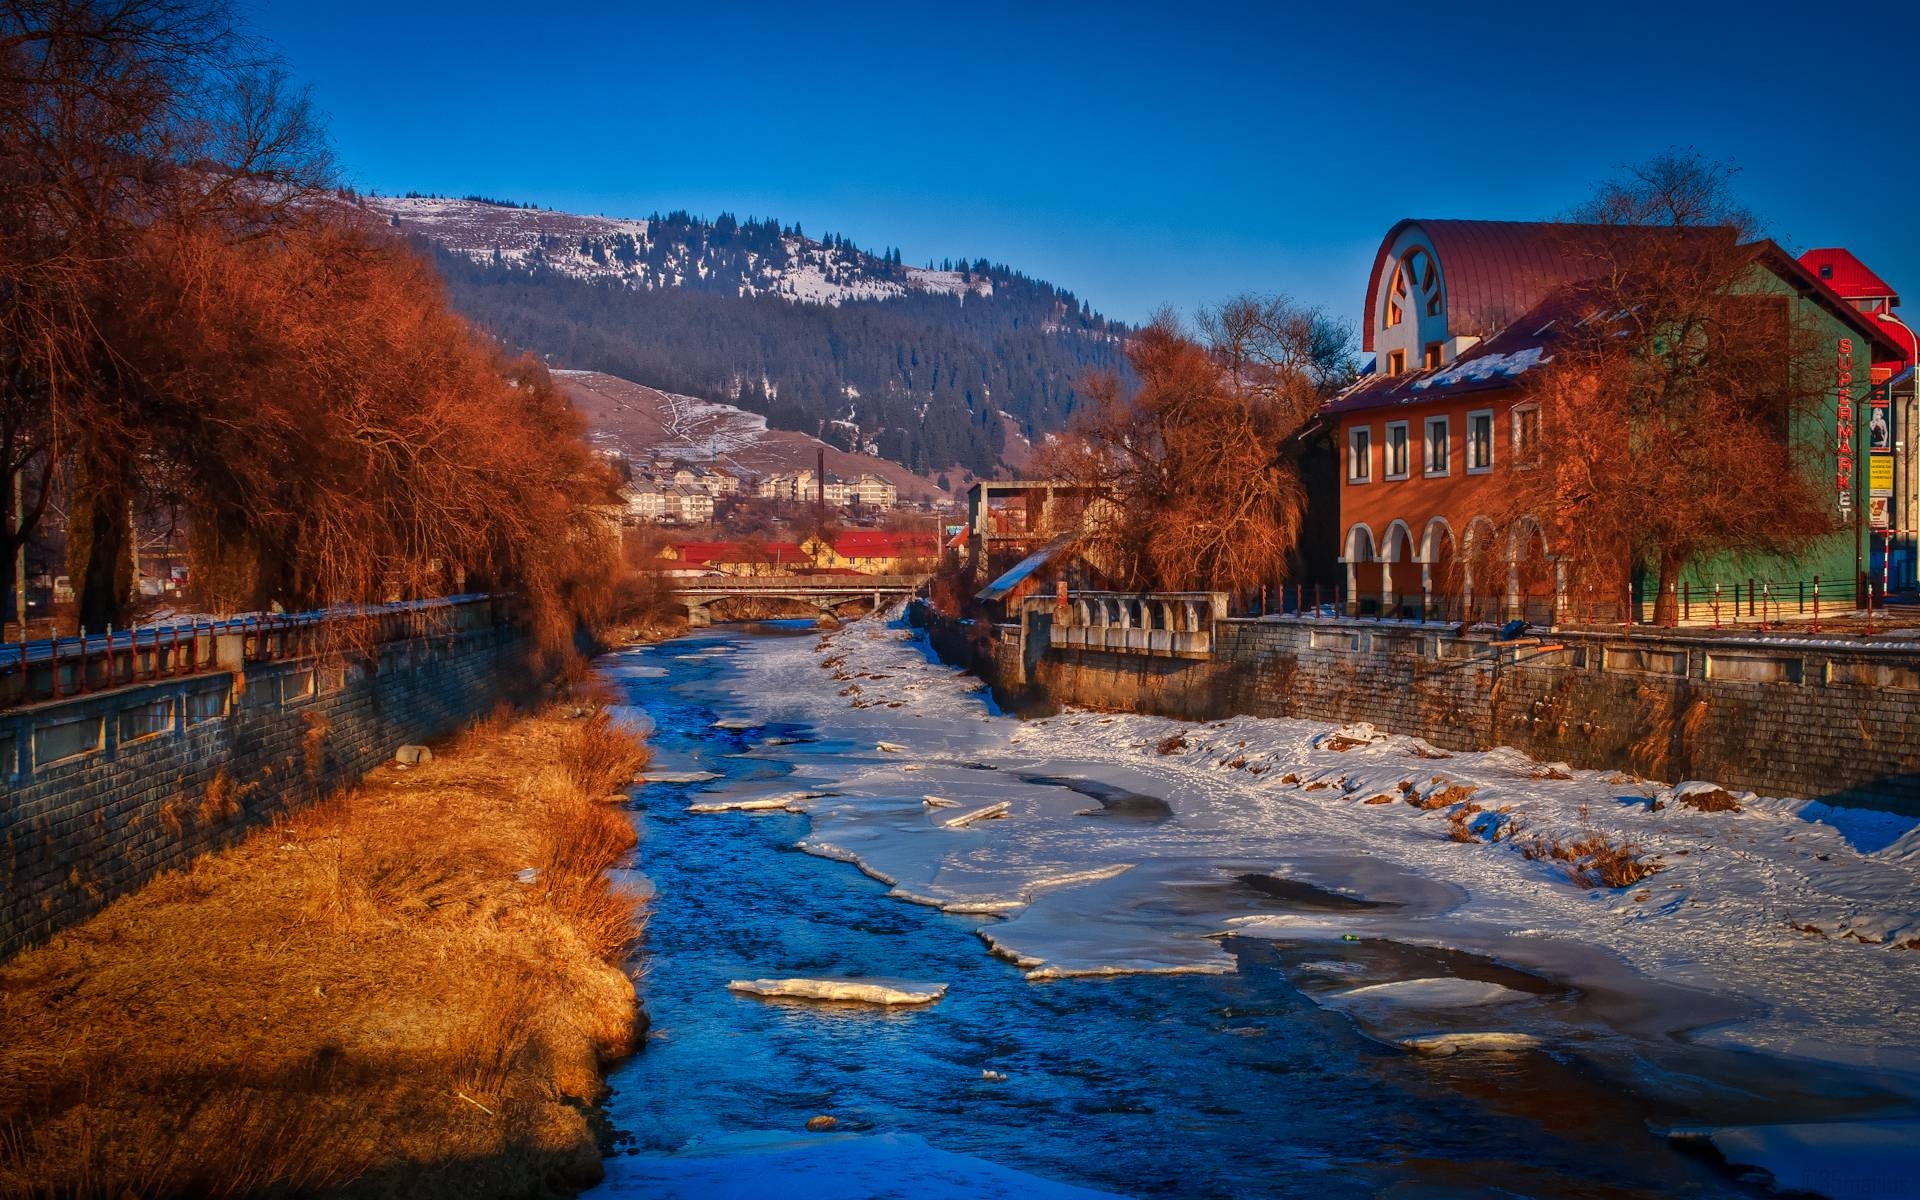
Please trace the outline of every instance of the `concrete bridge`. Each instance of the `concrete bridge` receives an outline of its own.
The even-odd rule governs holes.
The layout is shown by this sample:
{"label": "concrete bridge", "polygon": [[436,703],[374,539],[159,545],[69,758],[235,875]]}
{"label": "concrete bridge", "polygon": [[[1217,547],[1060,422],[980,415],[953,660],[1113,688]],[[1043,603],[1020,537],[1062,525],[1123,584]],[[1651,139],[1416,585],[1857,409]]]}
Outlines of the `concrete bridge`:
{"label": "concrete bridge", "polygon": [[675,580],[673,591],[687,609],[690,627],[705,627],[714,621],[713,608],[743,597],[783,601],[813,608],[824,615],[842,618],[873,611],[888,600],[910,597],[928,582],[930,575],[804,575],[710,576]]}

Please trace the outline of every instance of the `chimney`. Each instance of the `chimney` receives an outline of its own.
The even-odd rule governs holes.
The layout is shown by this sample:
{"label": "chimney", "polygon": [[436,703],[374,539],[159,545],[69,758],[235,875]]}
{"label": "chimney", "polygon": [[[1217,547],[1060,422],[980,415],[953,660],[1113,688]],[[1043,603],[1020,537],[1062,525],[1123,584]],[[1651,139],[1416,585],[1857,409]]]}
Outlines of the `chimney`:
{"label": "chimney", "polygon": [[817,506],[823,514],[825,505],[824,492],[825,463],[824,454],[824,445],[817,450],[817,468],[816,477],[817,499]]}

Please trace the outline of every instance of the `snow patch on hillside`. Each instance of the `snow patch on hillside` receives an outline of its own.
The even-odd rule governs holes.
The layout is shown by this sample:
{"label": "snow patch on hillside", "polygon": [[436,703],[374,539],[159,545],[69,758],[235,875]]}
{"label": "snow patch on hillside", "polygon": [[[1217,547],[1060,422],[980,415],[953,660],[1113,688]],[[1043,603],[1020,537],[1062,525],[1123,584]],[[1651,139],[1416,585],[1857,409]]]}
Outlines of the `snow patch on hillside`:
{"label": "snow patch on hillside", "polygon": [[752,251],[733,256],[726,247],[666,243],[653,263],[656,231],[649,221],[519,208],[461,199],[370,197],[364,203],[406,234],[423,236],[449,251],[480,263],[526,268],[537,266],[572,278],[616,281],[647,290],[733,277],[719,269],[723,261],[738,262],[737,295],[776,295],[802,303],[837,305],[849,302],[897,298],[912,293],[992,296],[993,281],[959,272],[893,267],[865,253],[792,235],[780,238],[784,264]]}

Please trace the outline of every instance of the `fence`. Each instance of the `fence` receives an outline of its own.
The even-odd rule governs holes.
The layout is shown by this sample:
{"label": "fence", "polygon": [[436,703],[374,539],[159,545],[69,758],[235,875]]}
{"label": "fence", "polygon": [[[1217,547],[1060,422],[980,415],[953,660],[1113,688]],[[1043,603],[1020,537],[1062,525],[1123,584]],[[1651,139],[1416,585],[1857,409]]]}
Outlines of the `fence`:
{"label": "fence", "polygon": [[510,688],[528,681],[525,632],[512,607],[477,596],[292,617],[199,624],[89,639],[85,652],[43,644],[29,647],[27,680],[37,692],[57,678],[69,694],[0,711],[0,944],[0,958],[48,936],[165,870],[238,840],[250,828],[355,782],[402,745],[436,736],[489,709]]}
{"label": "fence", "polygon": [[467,595],[376,606],[353,606],[293,615],[253,615],[232,619],[18,643],[0,649],[0,711],[140,683],[239,669],[249,663],[268,663],[502,623],[510,618],[506,599],[487,595]]}
{"label": "fence", "polygon": [[[1348,590],[1344,587],[1297,584],[1253,591],[1232,604],[1233,616],[1285,615],[1323,619],[1367,618],[1462,625],[1501,624],[1517,618],[1538,626],[1596,627],[1656,624],[1657,598],[1636,588],[1624,595],[1604,596],[1591,589],[1573,589],[1563,597],[1529,593],[1512,602],[1505,596],[1429,595]],[[1700,584],[1685,581],[1673,591],[1675,623],[1698,628],[1759,627],[1790,621],[1807,621],[1818,632],[1821,621],[1859,612],[1859,598],[1849,580],[1814,577],[1778,580],[1750,578]],[[1887,591],[1880,579],[1867,578],[1863,594],[1869,619],[1886,606]]]}

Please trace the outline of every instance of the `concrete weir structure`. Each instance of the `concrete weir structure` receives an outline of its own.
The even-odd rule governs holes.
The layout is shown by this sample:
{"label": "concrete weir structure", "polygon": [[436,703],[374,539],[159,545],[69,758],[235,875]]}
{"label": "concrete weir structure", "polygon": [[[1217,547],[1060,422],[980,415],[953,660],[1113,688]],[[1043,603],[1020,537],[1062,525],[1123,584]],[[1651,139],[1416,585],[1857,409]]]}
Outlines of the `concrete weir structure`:
{"label": "concrete weir structure", "polygon": [[[980,673],[1013,708],[1064,704],[1206,721],[1239,714],[1345,723],[1362,721],[1454,751],[1514,747],[1539,760],[1597,769],[1621,769],[1661,780],[1709,779],[1733,788],[1920,815],[1920,642],[1870,643],[1842,638],[1678,635],[1666,632],[1561,632],[1503,642],[1490,630],[1408,621],[1285,616],[1225,618],[1225,596],[1203,605],[1190,594],[1133,597],[1135,606],[1116,611],[1105,597],[1074,593],[1064,609],[1048,596],[1024,601],[1018,624],[955,621],[919,603],[912,612],[944,660]],[[1118,630],[1093,620],[1118,611],[1133,619]],[[1170,628],[1141,629],[1135,614],[1157,614]]]}
{"label": "concrete weir structure", "polygon": [[297,619],[124,635],[86,650],[25,655],[24,670],[0,660],[8,706],[0,718],[0,959],[38,942],[166,871],[237,841],[251,828],[357,781],[402,745],[444,733],[488,710],[525,669],[526,637],[508,608],[483,596],[355,613],[359,636],[338,642],[325,621]]}

